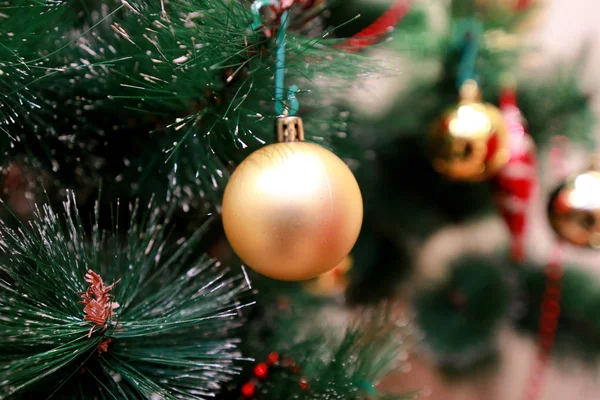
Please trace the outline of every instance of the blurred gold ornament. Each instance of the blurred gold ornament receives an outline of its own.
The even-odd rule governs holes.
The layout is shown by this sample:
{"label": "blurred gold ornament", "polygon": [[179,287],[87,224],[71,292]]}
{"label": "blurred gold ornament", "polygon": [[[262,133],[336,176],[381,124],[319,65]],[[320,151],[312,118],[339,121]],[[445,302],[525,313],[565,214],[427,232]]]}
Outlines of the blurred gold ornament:
{"label": "blurred gold ornament", "polygon": [[337,265],[333,269],[322,274],[305,284],[305,287],[308,292],[316,296],[331,297],[342,295],[346,290],[349,284],[349,279],[347,273],[351,270],[353,261],[352,258],[349,254]]}
{"label": "blurred gold ornament", "polygon": [[551,226],[558,235],[573,245],[600,248],[600,171],[596,168],[592,168],[561,185],[552,195],[548,209]]}
{"label": "blurred gold ornament", "polygon": [[479,89],[474,81],[468,81],[461,87],[459,103],[445,111],[439,120],[435,123],[430,142],[434,169],[439,173],[452,180],[469,181],[480,181],[491,178],[507,163],[510,157],[508,131],[500,111],[493,105],[481,102]]}
{"label": "blurred gold ornament", "polygon": [[266,146],[254,152],[237,167],[230,179],[224,193],[222,210],[223,224],[227,238],[237,255],[254,270],[270,278],[282,280],[302,280],[311,278],[330,270],[346,257],[356,242],[362,224],[363,210],[362,197],[356,179],[343,161],[331,152],[318,145],[299,141],[303,139],[302,121],[294,116],[278,119],[278,143]]}

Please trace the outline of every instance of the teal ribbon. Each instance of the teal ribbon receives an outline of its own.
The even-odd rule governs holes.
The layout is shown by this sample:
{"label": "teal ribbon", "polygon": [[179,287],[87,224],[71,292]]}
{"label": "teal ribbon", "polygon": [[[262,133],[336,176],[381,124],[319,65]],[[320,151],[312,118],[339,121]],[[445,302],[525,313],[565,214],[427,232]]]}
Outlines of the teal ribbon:
{"label": "teal ribbon", "polygon": [[371,382],[367,380],[362,380],[360,381],[359,382],[359,388],[366,392],[368,395],[373,397],[377,396],[377,391],[374,384]]}
{"label": "teal ribbon", "polygon": [[459,89],[467,80],[474,80],[479,83],[479,77],[476,71],[476,64],[483,35],[484,30],[481,22],[475,18],[464,18],[457,20],[455,27],[456,31],[454,37],[453,47],[457,50],[461,52],[461,56],[458,67],[456,81]]}
{"label": "teal ribbon", "polygon": [[[289,11],[284,11],[281,16],[281,23],[276,38],[275,83],[275,110],[278,115],[286,115],[295,116],[299,108],[299,102],[296,96],[298,91],[298,87],[294,85],[289,88],[285,94],[285,62],[286,40],[286,33],[289,23]],[[268,5],[279,5],[279,0],[255,0],[251,7],[251,11],[253,15],[252,29],[257,30],[262,24],[262,18],[260,12],[261,8]]]}

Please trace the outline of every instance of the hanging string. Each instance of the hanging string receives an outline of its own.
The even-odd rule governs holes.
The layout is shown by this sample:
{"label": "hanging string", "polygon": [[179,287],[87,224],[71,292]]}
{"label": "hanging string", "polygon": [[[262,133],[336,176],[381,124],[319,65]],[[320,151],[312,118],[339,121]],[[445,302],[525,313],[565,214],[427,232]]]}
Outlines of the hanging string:
{"label": "hanging string", "polygon": [[480,21],[474,18],[465,18],[457,21],[455,38],[453,46],[461,52],[461,56],[457,71],[457,75],[456,79],[458,89],[468,80],[474,80],[479,83],[479,78],[476,72],[476,65],[484,29]]}
{"label": "hanging string", "polygon": [[[285,94],[285,60],[286,32],[289,25],[289,10],[284,10],[279,18],[281,22],[276,37],[275,87],[275,110],[278,115],[295,116],[300,106],[296,96],[299,87],[292,85]],[[383,36],[389,32],[411,9],[412,0],[397,0],[391,7],[374,22],[336,47],[349,51],[356,51],[379,42]],[[255,0],[250,7],[253,15],[252,29],[257,30],[262,24],[261,9],[265,6],[279,6],[279,0]]]}
{"label": "hanging string", "polygon": [[[299,108],[299,103],[296,96],[298,88],[294,85],[287,89],[287,95],[285,92],[285,63],[286,41],[286,33],[289,23],[289,10],[284,10],[280,17],[281,23],[276,35],[275,68],[275,93],[274,97],[275,105],[275,110],[278,116],[286,115],[295,116]],[[251,11],[253,15],[253,22],[250,26],[254,29],[258,29],[262,24],[262,19],[260,11],[264,6],[270,5],[279,6],[279,0],[256,0],[251,7]]]}
{"label": "hanging string", "polygon": [[397,0],[389,9],[372,23],[351,37],[347,39],[341,44],[335,47],[351,51],[357,51],[363,48],[374,44],[380,41],[383,36],[385,35],[407,14],[411,7],[412,2],[409,0]]}
{"label": "hanging string", "polygon": [[[289,22],[289,13],[286,9],[281,16],[281,24],[277,33],[276,44],[275,83],[275,110],[278,115],[283,115],[287,113],[288,115],[292,116],[296,115],[299,107],[299,103],[296,97],[296,93],[299,89],[294,85],[288,89],[287,95],[284,100],[285,82],[285,62],[286,40],[286,32]],[[286,100],[288,108],[286,111]]]}

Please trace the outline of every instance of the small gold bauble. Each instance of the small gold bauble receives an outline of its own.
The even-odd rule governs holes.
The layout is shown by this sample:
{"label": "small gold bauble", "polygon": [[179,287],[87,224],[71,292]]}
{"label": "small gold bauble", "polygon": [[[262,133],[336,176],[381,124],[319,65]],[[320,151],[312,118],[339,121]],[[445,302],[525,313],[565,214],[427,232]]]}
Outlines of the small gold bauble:
{"label": "small gold bauble", "polygon": [[348,275],[353,263],[352,257],[348,255],[332,269],[305,283],[305,288],[311,295],[322,297],[333,297],[343,295],[348,287],[350,282]]}
{"label": "small gold bauble", "polygon": [[600,248],[600,173],[596,170],[589,170],[568,181],[557,189],[551,197],[548,209],[551,226],[558,235],[570,243],[579,246]]}
{"label": "small gold bauble", "polygon": [[356,180],[349,168],[335,154],[317,145],[304,142],[284,142],[266,146],[253,153],[241,163],[233,173],[225,190],[222,211],[224,229],[229,242],[238,256],[254,270],[268,277],[281,280],[302,280],[314,277],[333,268],[350,252],[356,241],[362,224],[363,210],[362,197]]}
{"label": "small gold bauble", "polygon": [[480,102],[476,84],[467,82],[461,89],[461,99],[459,103],[446,110],[434,125],[430,142],[431,146],[433,167],[439,173],[452,180],[471,181],[480,181],[491,178],[506,164],[510,157],[508,130],[501,113],[494,105]]}

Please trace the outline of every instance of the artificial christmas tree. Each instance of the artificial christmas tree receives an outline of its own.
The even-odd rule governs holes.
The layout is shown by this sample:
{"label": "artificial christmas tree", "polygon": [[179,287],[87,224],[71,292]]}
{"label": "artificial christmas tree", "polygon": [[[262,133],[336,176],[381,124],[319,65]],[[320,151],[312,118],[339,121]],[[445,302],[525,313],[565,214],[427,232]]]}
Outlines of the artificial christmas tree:
{"label": "artificial christmas tree", "polygon": [[[412,387],[391,389],[377,384],[390,370],[409,370],[408,354],[429,355],[433,368],[465,375],[499,355],[498,333],[507,327],[537,339],[544,368],[555,352],[594,359],[598,331],[594,311],[598,285],[568,262],[546,255],[553,269],[531,258],[524,226],[529,226],[539,177],[553,172],[536,165],[535,148],[543,155],[554,136],[568,134],[570,141],[588,143],[592,118],[587,97],[579,90],[575,73],[553,71],[549,78],[531,79],[518,61],[525,48],[519,40],[524,21],[536,12],[529,2],[490,2],[459,0],[432,6],[402,0],[379,3],[357,1],[249,0],[10,0],[0,5],[0,139],[3,207],[0,218],[0,398],[40,398],[406,399],[420,396]],[[495,214],[504,216],[512,236],[512,252],[503,240],[485,255],[465,254],[468,244],[457,245],[449,267],[438,259],[434,275],[421,260],[439,231],[450,225],[467,226],[473,221]],[[396,90],[387,108],[379,104],[377,113],[365,113],[350,93],[362,77],[387,78],[398,70],[411,78]],[[448,164],[458,157],[478,170],[467,179],[447,180]],[[431,159],[431,126],[453,104],[453,117],[436,124],[435,149],[442,149],[443,167]],[[478,86],[484,97],[471,96],[468,110],[456,105],[458,90]],[[534,369],[534,380],[521,390],[537,397],[541,370]],[[376,98],[376,86],[361,89],[361,98]],[[464,141],[477,113],[477,137]],[[385,62],[394,54],[404,57],[400,67]],[[302,282],[277,282],[260,274],[284,280],[313,279]],[[514,141],[526,137],[529,146],[517,146]],[[518,85],[507,85],[507,72]],[[548,294],[560,287],[560,297]]]}

